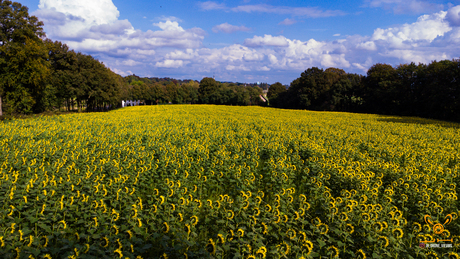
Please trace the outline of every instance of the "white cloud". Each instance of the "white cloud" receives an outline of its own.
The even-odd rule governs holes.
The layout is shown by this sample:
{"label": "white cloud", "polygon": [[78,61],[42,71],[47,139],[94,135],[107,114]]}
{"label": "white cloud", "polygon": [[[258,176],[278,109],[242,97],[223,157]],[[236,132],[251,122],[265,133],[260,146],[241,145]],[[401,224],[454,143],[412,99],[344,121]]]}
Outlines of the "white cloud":
{"label": "white cloud", "polygon": [[228,65],[224,68],[226,68],[226,70],[233,71],[249,71],[251,70],[243,65],[236,66],[232,65]]}
{"label": "white cloud", "polygon": [[121,62],[122,65],[129,66],[134,66],[143,64],[142,62],[138,62],[134,60],[130,59],[126,60],[125,60]]}
{"label": "white cloud", "polygon": [[357,49],[361,49],[373,51],[377,50],[377,48],[376,44],[372,41],[365,41],[367,42],[362,42],[356,45]]}
{"label": "white cloud", "polygon": [[458,6],[456,6],[449,9],[447,13],[447,19],[451,26],[460,26],[460,5]]}
{"label": "white cloud", "polygon": [[189,63],[189,62],[181,60],[173,60],[167,59],[165,60],[160,62],[156,62],[155,66],[161,68],[178,68],[183,66]]}
{"label": "white cloud", "polygon": [[248,31],[252,30],[244,26],[237,26],[226,23],[222,23],[224,24],[217,25],[212,28],[212,30],[214,33],[223,32],[228,33],[232,33],[238,31]]}
{"label": "white cloud", "polygon": [[286,18],[286,19],[282,21],[279,23],[277,24],[280,25],[291,25],[296,23],[298,22],[294,19],[292,19]]}
{"label": "white cloud", "polygon": [[255,36],[251,39],[247,39],[244,41],[244,45],[252,47],[267,46],[276,46],[280,47],[289,45],[287,39],[283,36],[274,36],[265,34],[264,37],[256,36]]}
{"label": "white cloud", "polygon": [[[202,43],[207,33],[199,28],[183,28],[180,18],[164,16],[153,18],[152,30],[142,31],[134,28],[128,20],[118,20],[119,12],[110,0],[95,1],[41,0],[39,10],[33,14],[45,21],[45,30],[50,38],[63,41],[75,50],[95,55],[115,72],[121,75],[129,75],[136,67],[136,73],[153,74],[179,77],[198,78],[215,73],[232,80],[244,77],[260,79],[266,77],[271,78],[275,75],[288,76],[314,66],[325,68],[330,67],[338,67],[353,72],[365,72],[375,62],[389,63],[394,65],[410,62],[420,62],[427,63],[433,60],[457,58],[460,51],[460,6],[453,6],[449,10],[423,15],[413,22],[386,28],[376,28],[372,35],[363,35],[344,36],[333,34],[340,39],[329,41],[323,41],[315,39],[304,40],[267,34],[262,36],[252,35],[245,39],[243,44],[223,44],[213,48],[204,48]],[[287,14],[294,16],[299,16],[312,9],[278,8],[268,5],[243,5],[236,9],[226,8],[225,5],[212,2],[200,3],[202,10],[221,9],[238,12],[257,12]],[[249,28],[224,23],[214,27],[214,31],[227,33],[244,30]],[[296,20],[286,19],[281,23],[287,24]],[[320,11],[323,16],[326,11]]]}
{"label": "white cloud", "polygon": [[441,36],[452,29],[449,25],[449,23],[445,20],[446,12],[442,11],[431,15],[423,15],[419,17],[415,23],[409,24],[405,24],[401,26],[387,29],[376,29],[372,37],[372,41],[381,40],[393,43],[391,45],[396,47],[400,47],[405,44],[416,43],[419,41],[425,41],[429,42],[433,41],[436,37]]}
{"label": "white cloud", "polygon": [[[206,33],[200,28],[183,29],[179,24],[180,19],[172,16],[167,17],[163,16],[158,18],[160,21],[152,25],[159,28],[159,30],[149,30],[145,32],[139,30],[135,30],[128,20],[118,20],[119,12],[111,0],[92,1],[86,0],[79,1],[67,0],[40,0],[39,10],[34,13],[41,19],[50,22],[45,24],[45,29],[49,37],[56,40],[64,40],[70,47],[79,51],[98,52],[104,53],[110,56],[131,56],[138,59],[142,54],[137,50],[148,51],[164,47],[187,48],[195,48],[200,47]],[[129,49],[131,53],[125,52]]]}
{"label": "white cloud", "polygon": [[334,37],[338,37],[342,34],[336,33],[338,34],[333,34]]}
{"label": "white cloud", "polygon": [[261,66],[263,67],[257,67],[256,70],[259,71],[270,71],[271,69],[270,68],[266,66]]}

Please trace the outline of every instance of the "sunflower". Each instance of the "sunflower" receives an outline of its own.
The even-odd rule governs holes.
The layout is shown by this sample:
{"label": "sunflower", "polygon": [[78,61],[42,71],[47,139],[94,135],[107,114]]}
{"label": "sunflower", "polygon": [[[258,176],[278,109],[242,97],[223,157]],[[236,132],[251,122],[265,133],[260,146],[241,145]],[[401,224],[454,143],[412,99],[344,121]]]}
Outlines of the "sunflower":
{"label": "sunflower", "polygon": [[451,259],[459,259],[460,257],[457,253],[453,252],[451,252],[448,254],[448,258]]}
{"label": "sunflower", "polygon": [[264,229],[262,234],[265,234],[263,235],[268,234],[268,229],[267,225],[263,222],[262,221],[262,225]]}
{"label": "sunflower", "polygon": [[199,221],[197,216],[193,215],[195,216],[193,216],[189,219],[191,219],[191,223],[194,227],[198,222]]}
{"label": "sunflower", "polygon": [[366,222],[370,220],[370,215],[367,213],[363,213],[362,216],[363,221],[367,221]]}
{"label": "sunflower", "polygon": [[348,212],[352,212],[353,211],[353,207],[351,205],[347,205],[345,208],[346,211]]}
{"label": "sunflower", "polygon": [[168,233],[170,228],[169,229],[169,224],[168,226],[167,222],[162,223],[164,224],[165,228],[163,232],[166,233]]}
{"label": "sunflower", "polygon": [[287,230],[286,234],[290,239],[294,239],[296,236],[296,231],[292,229],[288,229],[288,232]]}
{"label": "sunflower", "polygon": [[187,235],[190,235],[191,231],[190,226],[189,224],[185,224],[185,230],[187,233]]}
{"label": "sunflower", "polygon": [[378,231],[376,232],[381,232],[383,229],[383,224],[380,222],[375,222],[373,225],[374,230]]}
{"label": "sunflower", "polygon": [[354,226],[350,224],[347,224],[346,227],[346,231],[350,234],[352,234],[354,231]]}
{"label": "sunflower", "polygon": [[392,233],[394,234],[396,238],[401,239],[403,237],[404,233],[402,229],[400,228],[397,228],[393,229]]}
{"label": "sunflower", "polygon": [[250,205],[249,201],[245,200],[247,201],[244,201],[244,206],[242,208],[246,210],[249,206]]}
{"label": "sunflower", "polygon": [[437,259],[439,258],[435,252],[433,251],[430,252],[426,254],[426,258],[433,259]]}
{"label": "sunflower", "polygon": [[305,210],[303,208],[299,208],[300,212],[301,210],[300,216],[302,216],[302,218],[305,214]]}
{"label": "sunflower", "polygon": [[239,237],[243,237],[244,235],[244,230],[240,229],[239,228],[237,232]]}
{"label": "sunflower", "polygon": [[389,241],[387,237],[383,236],[379,236],[378,239],[378,240],[382,240],[378,243],[380,243],[382,247],[387,247],[389,245]]}
{"label": "sunflower", "polygon": [[327,234],[327,233],[329,229],[328,230],[328,225],[324,224],[325,223],[321,223],[317,225],[317,227],[320,232],[320,234],[324,234],[323,235]]}
{"label": "sunflower", "polygon": [[311,221],[313,225],[318,226],[320,223],[321,225],[321,220],[317,217],[313,219],[311,220],[313,221]]}
{"label": "sunflower", "polygon": [[288,217],[285,213],[283,216],[284,216],[284,222],[286,223],[288,221]]}
{"label": "sunflower", "polygon": [[312,242],[307,240],[307,241],[304,242],[303,246],[307,248],[308,252],[307,251],[307,255],[310,255],[313,250],[313,244]]}
{"label": "sunflower", "polygon": [[223,235],[222,234],[218,234],[218,237],[221,243],[224,244],[225,243],[225,239]]}
{"label": "sunflower", "polygon": [[336,215],[338,212],[338,208],[334,206],[335,207],[330,208],[330,210],[331,214]]}
{"label": "sunflower", "polygon": [[213,238],[209,239],[208,244],[206,246],[206,251],[210,252],[209,253],[214,255],[216,251],[216,249],[215,242],[211,239]]}
{"label": "sunflower", "polygon": [[339,216],[340,220],[343,221],[347,221],[348,220],[348,216],[346,212],[341,212]]}
{"label": "sunflower", "polygon": [[455,236],[451,239],[453,239],[453,244],[456,248],[457,247],[460,245],[460,236]]}
{"label": "sunflower", "polygon": [[431,228],[429,224],[424,224],[423,227],[423,231],[426,232],[430,232],[431,230]]}
{"label": "sunflower", "polygon": [[331,256],[332,254],[333,258],[338,258],[339,256],[339,252],[338,248],[335,247],[335,246],[331,246],[326,250],[331,251]]}
{"label": "sunflower", "polygon": [[288,255],[290,251],[290,247],[287,243],[283,241],[282,245],[278,245],[278,247],[282,247],[279,249],[281,249],[281,253],[282,252],[286,255]]}
{"label": "sunflower", "polygon": [[366,256],[365,252],[361,249],[359,249],[356,254],[356,258],[363,259],[367,258],[366,257]]}
{"label": "sunflower", "polygon": [[261,247],[256,251],[256,255],[260,258],[265,258],[266,256],[267,249],[263,246]]}
{"label": "sunflower", "polygon": [[362,195],[361,197],[360,195],[359,202],[361,203],[365,203],[368,199],[366,195]]}
{"label": "sunflower", "polygon": [[395,227],[399,227],[400,225],[400,221],[396,218],[392,218],[390,221],[391,225],[393,225]]}
{"label": "sunflower", "polygon": [[268,212],[271,212],[272,208],[269,204],[267,204],[266,203],[265,208]]}

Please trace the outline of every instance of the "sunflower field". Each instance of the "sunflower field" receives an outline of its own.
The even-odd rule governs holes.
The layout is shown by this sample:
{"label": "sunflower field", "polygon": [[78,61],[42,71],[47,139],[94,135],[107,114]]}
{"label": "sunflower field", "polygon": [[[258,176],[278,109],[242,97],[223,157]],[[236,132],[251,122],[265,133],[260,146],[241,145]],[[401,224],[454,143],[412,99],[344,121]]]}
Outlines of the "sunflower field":
{"label": "sunflower field", "polygon": [[459,258],[460,228],[458,192],[460,165],[460,125],[426,119],[359,114],[286,110],[267,108],[200,105],[172,105],[168,106],[135,106],[104,113],[74,114],[0,122],[0,258],[285,258]]}

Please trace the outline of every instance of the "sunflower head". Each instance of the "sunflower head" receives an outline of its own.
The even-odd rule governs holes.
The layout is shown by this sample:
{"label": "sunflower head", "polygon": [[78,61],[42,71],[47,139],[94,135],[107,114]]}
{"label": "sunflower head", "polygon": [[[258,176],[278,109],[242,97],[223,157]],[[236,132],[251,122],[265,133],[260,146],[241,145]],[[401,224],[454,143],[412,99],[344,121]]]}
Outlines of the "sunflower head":
{"label": "sunflower head", "polygon": [[356,254],[356,258],[363,259],[367,258],[365,252],[361,249],[359,249]]}
{"label": "sunflower head", "polygon": [[335,246],[331,246],[326,250],[328,250],[328,254],[334,258],[338,258],[339,256],[339,252],[338,248],[335,247]]}
{"label": "sunflower head", "polygon": [[448,258],[451,259],[459,259],[460,257],[456,252],[451,252],[448,254]]}
{"label": "sunflower head", "polygon": [[346,232],[349,232],[347,233],[352,234],[354,231],[354,226],[350,224],[347,224],[346,227]]}
{"label": "sunflower head", "polygon": [[378,243],[382,246],[380,247],[384,247],[386,248],[389,244],[389,239],[385,236],[379,236],[378,239]]}
{"label": "sunflower head", "polygon": [[402,229],[400,228],[394,228],[392,232],[395,237],[395,238],[400,239],[403,237],[404,233]]}
{"label": "sunflower head", "polygon": [[206,246],[206,252],[207,250],[210,254],[214,255],[216,251],[216,249],[215,242],[211,239],[209,239],[208,244]]}
{"label": "sunflower head", "polygon": [[327,234],[327,233],[329,229],[328,230],[328,225],[324,224],[325,223],[320,223],[317,227],[320,232],[320,234],[324,234],[323,235]]}

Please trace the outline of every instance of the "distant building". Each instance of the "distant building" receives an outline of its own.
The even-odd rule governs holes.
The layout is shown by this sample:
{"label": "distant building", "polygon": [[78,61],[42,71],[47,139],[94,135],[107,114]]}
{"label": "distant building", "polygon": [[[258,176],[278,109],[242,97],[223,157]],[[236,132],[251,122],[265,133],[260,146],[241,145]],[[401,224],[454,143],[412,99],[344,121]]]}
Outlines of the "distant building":
{"label": "distant building", "polygon": [[142,104],[144,104],[139,100],[125,100],[127,101],[122,100],[122,107],[132,106],[136,106]]}

